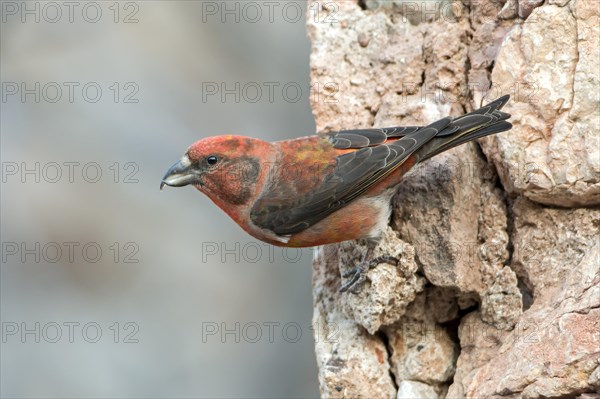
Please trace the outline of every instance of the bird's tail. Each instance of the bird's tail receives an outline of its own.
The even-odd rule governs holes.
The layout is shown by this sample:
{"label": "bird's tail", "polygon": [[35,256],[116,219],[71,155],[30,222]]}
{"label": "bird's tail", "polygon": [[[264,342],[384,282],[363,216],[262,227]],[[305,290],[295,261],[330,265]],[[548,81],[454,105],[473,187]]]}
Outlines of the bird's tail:
{"label": "bird's tail", "polygon": [[511,115],[500,110],[506,104],[510,97],[506,95],[476,110],[455,119],[426,144],[421,147],[416,153],[418,161],[422,161],[454,147],[481,137],[509,130],[513,125],[506,121]]}

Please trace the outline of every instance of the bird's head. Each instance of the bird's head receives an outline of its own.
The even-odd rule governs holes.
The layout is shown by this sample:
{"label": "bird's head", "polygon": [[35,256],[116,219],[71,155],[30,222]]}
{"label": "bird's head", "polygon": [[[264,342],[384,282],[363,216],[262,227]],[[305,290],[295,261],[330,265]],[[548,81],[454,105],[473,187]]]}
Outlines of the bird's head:
{"label": "bird's head", "polygon": [[182,158],[169,169],[163,178],[160,186],[161,190],[165,185],[176,187],[192,185],[221,205],[242,205],[247,203],[255,193],[255,187],[260,177],[264,161],[271,154],[271,144],[260,140],[241,136],[226,135],[206,138],[196,142],[190,146]]}

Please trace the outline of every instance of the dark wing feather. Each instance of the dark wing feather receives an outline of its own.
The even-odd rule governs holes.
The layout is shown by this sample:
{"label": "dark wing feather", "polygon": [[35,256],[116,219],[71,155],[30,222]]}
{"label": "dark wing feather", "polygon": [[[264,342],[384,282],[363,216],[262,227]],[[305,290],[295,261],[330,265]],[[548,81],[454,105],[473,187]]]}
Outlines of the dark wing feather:
{"label": "dark wing feather", "polygon": [[[447,150],[478,138],[508,130],[513,126],[507,120],[511,115],[499,110],[506,104],[510,97],[506,95],[468,114],[455,118],[449,127],[440,133],[418,151],[417,155],[418,161],[422,161]],[[452,127],[454,131],[448,131]]]}
{"label": "dark wing feather", "polygon": [[[452,119],[448,117],[401,138],[389,144],[361,148],[356,151],[337,156],[334,170],[324,178],[321,184],[303,196],[290,198],[283,202],[281,196],[273,193],[273,189],[277,190],[277,183],[264,195],[256,202],[251,211],[251,219],[255,225],[270,230],[279,235],[295,234],[316,223],[337,210],[341,208],[379,182],[396,169],[412,154],[448,125]],[[275,196],[279,197],[279,201],[274,200]]]}
{"label": "dark wing feather", "polygon": [[399,138],[415,132],[423,127],[416,126],[408,126],[404,127],[394,127],[378,129],[368,129],[346,130],[328,133],[326,136],[328,137],[336,149],[348,149],[353,148],[357,149],[372,146],[377,146],[383,144],[390,138]]}
{"label": "dark wing feather", "polygon": [[[292,195],[297,192],[295,184],[303,184],[274,176],[269,189],[257,200],[250,213],[251,220],[259,227],[270,230],[281,236],[295,234],[315,224],[356,198],[387,177],[406,161],[413,154],[421,161],[448,149],[480,137],[510,129],[511,124],[505,121],[510,115],[499,110],[509,100],[507,95],[466,115],[456,118],[446,117],[425,127],[398,127],[382,129],[370,129],[350,130],[331,133],[325,136],[333,145],[334,149],[356,149],[358,150],[337,156],[335,167],[302,195]],[[387,142],[387,138],[398,138]]]}

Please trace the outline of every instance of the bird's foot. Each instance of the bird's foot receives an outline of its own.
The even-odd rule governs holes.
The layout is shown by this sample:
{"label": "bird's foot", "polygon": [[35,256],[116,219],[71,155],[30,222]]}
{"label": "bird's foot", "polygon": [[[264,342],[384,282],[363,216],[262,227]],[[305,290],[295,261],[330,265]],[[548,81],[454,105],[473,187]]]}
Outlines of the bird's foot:
{"label": "bird's foot", "polygon": [[391,256],[385,255],[384,256],[380,256],[369,261],[363,261],[354,267],[342,274],[342,278],[350,278],[347,282],[342,285],[339,292],[344,292],[348,291],[354,294],[358,294],[358,289],[366,279],[367,271],[381,263],[387,263],[394,264],[396,267],[399,263],[399,259]]}

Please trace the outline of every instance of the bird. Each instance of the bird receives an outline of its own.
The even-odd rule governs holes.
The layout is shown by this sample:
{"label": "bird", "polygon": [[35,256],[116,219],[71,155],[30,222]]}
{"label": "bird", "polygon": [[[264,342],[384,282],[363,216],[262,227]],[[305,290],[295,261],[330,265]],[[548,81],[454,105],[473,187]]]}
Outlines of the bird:
{"label": "bird", "polygon": [[162,179],[160,189],[166,186],[179,187],[191,185],[208,197],[250,235],[260,240],[277,246],[292,247],[311,247],[351,240],[363,239],[367,245],[367,250],[358,264],[342,275],[345,280],[339,291],[356,293],[365,280],[368,270],[383,262],[398,264],[398,260],[388,256],[373,258],[373,253],[383,231],[389,223],[392,208],[391,201],[404,175],[418,164],[440,153],[478,138],[510,130],[513,126],[508,120],[511,115],[500,110],[508,102],[509,96],[505,95],[476,110],[458,117],[445,117],[425,126],[405,126],[334,131],[288,140],[269,142],[239,135],[223,135],[204,138],[192,144],[180,160],[170,167]]}

